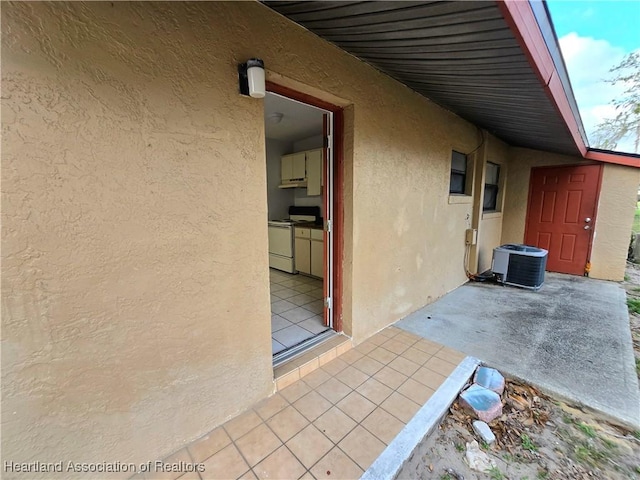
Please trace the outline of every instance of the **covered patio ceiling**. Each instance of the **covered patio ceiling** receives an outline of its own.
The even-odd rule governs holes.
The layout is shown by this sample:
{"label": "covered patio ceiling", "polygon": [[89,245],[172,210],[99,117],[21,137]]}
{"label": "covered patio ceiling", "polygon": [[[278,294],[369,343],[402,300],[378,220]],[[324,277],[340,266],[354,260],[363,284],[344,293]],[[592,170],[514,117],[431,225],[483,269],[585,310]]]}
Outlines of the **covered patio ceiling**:
{"label": "covered patio ceiling", "polygon": [[[445,2],[435,1],[411,2],[399,1],[353,2],[313,1],[294,2],[265,1],[269,7],[373,66],[447,109],[490,132],[511,145],[572,155],[585,155],[588,144],[545,4],[541,1],[527,2],[464,1]],[[536,39],[538,50],[541,44],[547,51],[531,51]],[[546,69],[539,67],[540,59],[546,60]]]}

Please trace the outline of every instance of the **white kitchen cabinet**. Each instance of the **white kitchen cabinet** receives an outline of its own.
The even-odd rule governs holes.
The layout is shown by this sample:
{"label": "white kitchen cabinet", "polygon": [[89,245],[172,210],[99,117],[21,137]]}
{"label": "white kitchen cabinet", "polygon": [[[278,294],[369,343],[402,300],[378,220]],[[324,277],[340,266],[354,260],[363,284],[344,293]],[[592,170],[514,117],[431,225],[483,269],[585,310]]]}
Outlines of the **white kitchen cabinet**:
{"label": "white kitchen cabinet", "polygon": [[323,230],[295,227],[295,267],[299,272],[317,277],[322,278],[324,273],[324,253]]}
{"label": "white kitchen cabinet", "polygon": [[306,177],[306,152],[299,152],[294,154],[286,155],[281,157],[281,179],[283,184],[298,181],[303,181]]}
{"label": "white kitchen cabinet", "polygon": [[322,191],[322,179],[323,149],[318,149],[314,150],[306,151],[307,191],[307,196],[314,196],[321,195]]}
{"label": "white kitchen cabinet", "polygon": [[[314,238],[312,238],[310,243],[311,245],[310,251],[311,249],[311,265],[310,267],[311,271],[311,275],[322,278],[324,274],[324,244],[321,236],[319,240]],[[322,234],[322,230],[313,230],[316,231]]]}
{"label": "white kitchen cabinet", "polygon": [[311,242],[310,229],[306,228],[301,228],[295,227],[295,248],[294,253],[295,263],[295,267],[300,273],[311,274]]}

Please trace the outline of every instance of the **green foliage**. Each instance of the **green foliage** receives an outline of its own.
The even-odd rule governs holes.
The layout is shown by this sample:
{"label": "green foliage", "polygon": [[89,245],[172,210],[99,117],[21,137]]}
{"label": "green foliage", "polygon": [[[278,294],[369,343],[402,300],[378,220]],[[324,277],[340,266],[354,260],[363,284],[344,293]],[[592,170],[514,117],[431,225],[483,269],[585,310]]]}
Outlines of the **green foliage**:
{"label": "green foliage", "polygon": [[638,314],[640,314],[640,298],[629,298],[627,301],[628,308],[630,312]]}
{"label": "green foliage", "polygon": [[527,450],[531,452],[535,452],[539,449],[538,448],[533,442],[531,438],[526,434],[521,434],[520,439],[521,439],[522,447]]}
{"label": "green foliage", "polygon": [[632,231],[635,233],[640,233],[640,202],[638,202],[634,217],[634,221],[632,225]]}
{"label": "green foliage", "polygon": [[482,449],[486,450],[490,449],[490,445],[486,442],[485,441],[481,441],[480,446]]}
{"label": "green foliage", "polygon": [[574,447],[575,454],[577,459],[582,462],[594,466],[598,466],[602,462],[608,459],[610,455],[609,453],[603,450],[600,450],[592,444],[588,442],[583,442],[578,445]]}
{"label": "green foliage", "polygon": [[611,102],[617,112],[614,118],[607,119],[596,127],[593,140],[594,145],[599,148],[615,150],[620,142],[626,138],[631,138],[634,143],[634,152],[638,153],[640,145],[640,52],[632,52],[624,58],[620,64],[610,70],[614,77],[606,81],[614,85],[621,84],[626,87],[625,91],[617,98]]}
{"label": "green foliage", "polygon": [[538,470],[537,477],[538,479],[543,480],[547,479],[549,474],[547,471],[541,470],[539,472]]}
{"label": "green foliage", "polygon": [[640,440],[640,430],[637,430],[632,433],[632,434],[636,439]]}
{"label": "green foliage", "polygon": [[489,475],[492,480],[501,480],[505,479],[505,477],[503,473],[496,467],[492,467],[492,468],[488,470]]}
{"label": "green foliage", "polygon": [[456,443],[455,446],[456,450],[460,452],[464,452],[465,451],[465,447],[464,445],[460,443]]}
{"label": "green foliage", "polygon": [[444,474],[440,476],[440,480],[454,480],[453,476],[447,473]]}
{"label": "green foliage", "polygon": [[578,424],[577,425],[578,429],[580,429],[586,436],[590,438],[594,438],[596,437],[596,433],[595,429],[591,426],[582,422]]}

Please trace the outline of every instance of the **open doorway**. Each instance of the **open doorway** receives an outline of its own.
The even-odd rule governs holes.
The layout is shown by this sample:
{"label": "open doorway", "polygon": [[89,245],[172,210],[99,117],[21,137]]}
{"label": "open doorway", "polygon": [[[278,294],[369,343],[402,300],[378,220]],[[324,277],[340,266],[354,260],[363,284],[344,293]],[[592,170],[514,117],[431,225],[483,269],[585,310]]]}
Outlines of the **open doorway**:
{"label": "open doorway", "polygon": [[335,334],[329,291],[332,292],[332,237],[329,226],[333,210],[332,185],[332,149],[330,145],[333,117],[331,112],[269,91],[265,99],[265,122],[267,185],[272,341],[274,366],[281,363],[301,351]]}

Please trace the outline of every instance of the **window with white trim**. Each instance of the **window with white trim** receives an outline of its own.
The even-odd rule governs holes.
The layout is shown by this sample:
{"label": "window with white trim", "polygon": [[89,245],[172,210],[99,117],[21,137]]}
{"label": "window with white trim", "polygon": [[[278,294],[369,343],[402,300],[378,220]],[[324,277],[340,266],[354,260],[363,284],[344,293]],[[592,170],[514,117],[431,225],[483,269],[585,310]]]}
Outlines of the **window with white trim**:
{"label": "window with white trim", "polygon": [[450,179],[450,187],[449,194],[470,195],[469,186],[470,182],[468,180],[469,172],[468,172],[470,163],[466,155],[456,151],[452,151]]}
{"label": "window with white trim", "polygon": [[500,175],[500,167],[497,163],[486,162],[484,194],[483,203],[483,212],[494,212],[498,210],[499,187]]}

